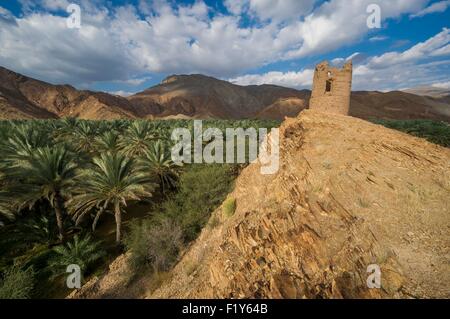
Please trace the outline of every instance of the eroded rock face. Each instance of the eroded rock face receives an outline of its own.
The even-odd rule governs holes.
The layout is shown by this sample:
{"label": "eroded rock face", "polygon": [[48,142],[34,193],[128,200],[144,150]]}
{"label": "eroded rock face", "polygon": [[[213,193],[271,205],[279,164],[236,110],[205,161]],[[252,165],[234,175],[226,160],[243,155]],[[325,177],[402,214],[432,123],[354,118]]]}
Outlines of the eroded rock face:
{"label": "eroded rock face", "polygon": [[[448,270],[450,239],[448,235],[450,223],[450,151],[422,140],[350,117],[303,111],[298,119],[286,119],[281,128],[281,167],[276,175],[261,175],[257,163],[247,167],[239,177],[234,192],[228,196],[236,198],[237,206],[235,214],[227,219],[219,208],[213,215],[221,221],[219,226],[205,228],[201,235],[175,268],[171,278],[156,291],[147,293],[144,297],[159,298],[368,298],[450,297],[450,274]],[[374,264],[381,268],[381,289],[369,289],[367,285],[367,267]]]}

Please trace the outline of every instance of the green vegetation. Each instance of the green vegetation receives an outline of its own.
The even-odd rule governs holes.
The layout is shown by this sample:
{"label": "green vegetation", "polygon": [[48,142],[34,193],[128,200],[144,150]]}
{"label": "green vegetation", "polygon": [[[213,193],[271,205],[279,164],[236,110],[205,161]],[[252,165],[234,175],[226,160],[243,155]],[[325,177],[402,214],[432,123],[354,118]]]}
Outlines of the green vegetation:
{"label": "green vegetation", "polygon": [[229,165],[211,164],[209,165],[194,165],[187,169],[181,177],[178,192],[168,200],[164,202],[161,208],[161,214],[177,222],[182,227],[184,235],[186,241],[190,241],[196,238],[198,234],[207,223],[211,213],[221,204],[231,190],[238,172],[235,166]]}
{"label": "green vegetation", "polygon": [[236,208],[236,199],[234,198],[228,198],[223,204],[223,214],[224,212],[225,216],[230,217],[234,215]]}
{"label": "green vegetation", "polygon": [[[158,278],[169,272],[178,257],[180,250],[197,237],[214,210],[219,207],[232,188],[234,179],[245,164],[190,164],[179,166],[172,162],[170,151],[173,144],[170,138],[173,128],[186,128],[193,132],[193,122],[188,120],[153,121],[139,120],[88,121],[69,118],[61,120],[22,120],[0,121],[0,298],[19,298],[64,297],[69,291],[62,281],[67,265],[79,264],[86,282],[90,275],[105,272],[108,263],[125,249],[130,249],[134,270],[148,267]],[[278,121],[225,121],[203,120],[203,129],[216,127],[223,131],[227,128],[271,128],[279,125]],[[128,214],[139,217],[131,223]]]}
{"label": "green vegetation", "polygon": [[26,299],[30,298],[34,285],[34,272],[32,268],[29,268],[25,270],[20,269],[18,266],[12,266],[4,272],[3,277],[0,281],[0,299]]}
{"label": "green vegetation", "polygon": [[105,253],[100,246],[99,242],[94,242],[89,234],[88,234],[82,237],[75,235],[73,239],[63,245],[60,245],[53,248],[54,253],[49,262],[49,267],[52,271],[54,277],[59,277],[66,273],[67,265],[75,264],[79,266],[83,275],[89,271],[89,268],[105,255]]}
{"label": "green vegetation", "polygon": [[450,124],[445,122],[441,122],[430,120],[373,120],[374,123],[378,124],[410,134],[419,137],[424,138],[433,143],[441,145],[445,147],[450,147]]}

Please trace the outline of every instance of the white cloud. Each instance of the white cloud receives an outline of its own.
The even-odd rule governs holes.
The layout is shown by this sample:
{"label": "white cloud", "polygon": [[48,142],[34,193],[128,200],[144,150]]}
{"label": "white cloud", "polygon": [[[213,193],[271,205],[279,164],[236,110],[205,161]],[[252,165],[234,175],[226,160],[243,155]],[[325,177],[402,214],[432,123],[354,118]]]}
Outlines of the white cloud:
{"label": "white cloud", "polygon": [[304,0],[300,1],[296,0],[250,0],[249,7],[250,12],[254,14],[257,17],[263,20],[272,19],[278,21],[282,21],[288,19],[297,19],[307,14],[312,10],[314,6],[315,0]]}
{"label": "white cloud", "polygon": [[[373,3],[373,0],[348,0],[344,1],[333,0],[324,3],[302,21],[287,26],[285,33],[297,35],[297,39],[301,39],[301,44],[295,49],[287,51],[286,57],[291,58],[297,58],[319,53],[327,52],[347,44],[358,40],[369,31],[367,24],[367,15],[366,10],[368,5]],[[421,9],[427,4],[429,0],[417,0],[413,1],[384,1],[379,3],[381,10],[383,20],[400,17],[402,14],[416,12]]]}
{"label": "white cloud", "polygon": [[[409,88],[427,85],[436,81],[448,79],[448,73],[450,70],[450,61],[444,61],[443,65],[438,65],[431,63],[410,63],[394,65],[386,69],[373,69],[369,68],[365,65],[355,67],[353,78],[353,90],[376,90],[383,91],[398,90],[402,88],[409,87]],[[444,74],[440,72],[444,70]]]}
{"label": "white cloud", "polygon": [[230,82],[241,85],[255,85],[270,84],[300,89],[305,88],[311,88],[314,71],[313,69],[307,69],[297,72],[270,72],[262,74],[251,74],[238,77],[229,80]]}
{"label": "white cloud", "polygon": [[430,56],[436,57],[441,56],[449,55],[450,53],[450,44],[448,44],[446,45],[441,47],[437,49],[432,52],[430,52]]}
{"label": "white cloud", "polygon": [[235,15],[240,15],[245,12],[244,11],[248,9],[248,1],[240,0],[225,0],[224,2],[224,6],[226,7],[229,12]]}
{"label": "white cloud", "polygon": [[[354,62],[353,79],[353,90],[371,90],[388,91],[408,87],[416,87],[433,83],[435,87],[445,88],[449,85],[450,63],[450,59],[442,60],[434,60],[429,54],[434,50],[439,51],[443,54],[450,55],[450,52],[441,49],[448,47],[449,37],[449,29],[446,29],[422,43],[417,44],[404,52],[389,52],[382,55],[366,58],[364,55],[357,52],[346,58],[337,58],[331,61],[333,64],[340,65],[351,58]],[[299,72],[271,72],[259,75],[255,74],[245,75],[231,79],[232,82],[243,85],[260,84],[275,84],[295,88],[310,88],[313,76],[313,69],[306,69]]]}
{"label": "white cloud", "polygon": [[[23,10],[28,13],[29,12],[35,11],[39,9],[44,9],[52,11],[63,10],[64,10],[64,12],[71,2],[67,0],[18,0],[21,5]],[[77,1],[71,1],[74,2],[79,2]]]}
{"label": "white cloud", "polygon": [[10,24],[16,26],[17,26],[16,20],[15,19],[11,12],[1,7],[0,8],[0,26],[3,22],[3,24]]}
{"label": "white cloud", "polygon": [[450,89],[450,81],[446,81],[448,82],[441,82],[432,84],[432,88],[433,87],[441,89]]}
{"label": "white cloud", "polygon": [[365,59],[365,55],[359,52],[355,52],[346,58],[336,58],[332,60],[331,59],[331,64],[335,66],[342,67],[345,62],[352,60],[353,64],[359,63],[363,60]]}
{"label": "white cloud", "polygon": [[371,37],[369,40],[369,41],[374,42],[387,40],[390,37],[384,36],[373,36],[375,37]]}
{"label": "white cloud", "polygon": [[385,53],[381,56],[373,57],[370,62],[370,66],[374,67],[383,68],[389,67],[396,64],[401,63],[411,62],[434,55],[445,55],[450,53],[448,46],[450,39],[450,29],[444,28],[442,32],[441,32],[424,42],[419,43],[415,45],[409,49],[403,52],[389,52]]}
{"label": "white cloud", "polygon": [[444,28],[441,32],[423,42],[419,43],[408,49],[402,52],[388,52],[378,56],[371,57],[363,64],[356,66],[354,70],[354,86],[358,89],[388,89],[404,87],[415,87],[439,81],[448,81],[450,69],[450,60],[433,60],[434,53],[438,52],[440,57],[446,56],[450,55],[448,48],[450,40],[450,29]]}
{"label": "white cloud", "polygon": [[117,90],[119,91],[112,91],[106,92],[113,95],[123,96],[121,97],[127,97],[132,95],[136,93],[137,92],[130,92],[122,90]]}
{"label": "white cloud", "polygon": [[80,29],[67,29],[65,18],[56,16],[33,13],[25,18],[16,20],[18,26],[4,25],[0,28],[0,40],[2,47],[0,54],[0,64],[22,73],[55,82],[65,82],[79,84],[90,82],[127,79],[140,70],[127,52],[117,47],[114,39],[110,35],[106,28],[98,27],[91,25],[85,25]]}
{"label": "white cloud", "polygon": [[135,86],[141,85],[147,81],[148,81],[153,77],[148,76],[147,77],[137,78],[130,79],[124,80],[119,80],[113,82],[124,84]]}
{"label": "white cloud", "polygon": [[446,1],[442,1],[436,2],[414,14],[410,15],[410,18],[422,17],[429,14],[445,12],[450,5],[450,0],[444,0]]}
{"label": "white cloud", "polygon": [[316,0],[237,0],[225,0],[224,5],[230,13],[237,15],[247,14],[262,21],[273,20],[277,22],[301,18],[312,11]]}
{"label": "white cloud", "polygon": [[[36,9],[46,7],[50,11],[65,5],[65,0],[20,0],[29,6],[22,17],[6,21],[0,13],[0,64],[11,69],[52,82],[66,82],[76,85],[88,85],[93,82],[106,81],[131,81],[150,73],[201,73],[221,77],[235,77],[247,70],[254,69],[273,62],[312,56],[331,51],[358,40],[369,32],[366,25],[366,6],[374,0],[332,0],[319,4],[312,0],[303,1],[291,0],[245,0],[241,7],[232,0],[224,2],[232,14],[209,14],[212,9],[200,0],[191,5],[169,5],[165,0],[140,1],[138,6],[142,11],[138,12],[136,7],[129,5],[112,8],[108,2],[83,0],[75,1],[82,6],[82,29],[68,29],[64,17]],[[429,0],[406,1],[402,0],[390,0],[382,3],[383,19],[396,18],[403,14],[415,13],[424,8]],[[242,26],[240,14],[254,15],[257,19],[265,22]],[[444,55],[446,49],[440,47]]]}
{"label": "white cloud", "polygon": [[50,10],[66,10],[67,8],[70,4],[70,2],[66,0],[43,0],[42,3],[45,9],[46,8]]}

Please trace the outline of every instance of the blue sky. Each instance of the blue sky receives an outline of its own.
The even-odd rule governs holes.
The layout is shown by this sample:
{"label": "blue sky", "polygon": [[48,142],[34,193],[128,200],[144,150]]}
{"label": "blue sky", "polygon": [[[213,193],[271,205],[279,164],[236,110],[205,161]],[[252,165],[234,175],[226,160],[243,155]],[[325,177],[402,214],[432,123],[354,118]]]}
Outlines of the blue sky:
{"label": "blue sky", "polygon": [[[314,64],[326,59],[339,66],[351,57],[354,63],[354,88],[358,90],[390,90],[426,86],[450,88],[450,0],[330,0],[326,1],[312,0],[190,0],[180,1],[158,0],[89,0],[0,0],[0,65],[29,76],[57,84],[67,83],[77,87],[111,92],[124,95],[136,92],[157,84],[169,74],[202,73],[244,85],[268,83],[297,88],[310,88]],[[81,28],[67,28],[67,7],[71,2],[81,6]],[[376,4],[380,7],[381,28],[367,27],[368,4]]]}

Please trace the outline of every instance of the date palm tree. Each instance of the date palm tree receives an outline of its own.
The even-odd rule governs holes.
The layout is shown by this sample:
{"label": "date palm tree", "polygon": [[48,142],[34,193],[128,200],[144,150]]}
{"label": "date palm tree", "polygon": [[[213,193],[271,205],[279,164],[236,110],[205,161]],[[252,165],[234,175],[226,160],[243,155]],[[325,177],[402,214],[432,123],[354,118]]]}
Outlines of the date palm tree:
{"label": "date palm tree", "polygon": [[17,195],[17,199],[20,203],[19,208],[28,207],[33,207],[39,199],[47,199],[55,213],[60,241],[64,239],[63,216],[65,212],[65,199],[69,193],[75,176],[77,166],[74,161],[74,157],[63,146],[56,146],[52,148],[48,147],[39,148],[35,149],[29,157],[15,163],[8,169],[6,174],[10,181],[16,181],[9,187],[12,193]]}
{"label": "date palm tree", "polygon": [[76,118],[70,117],[64,117],[58,124],[56,128],[52,133],[53,138],[57,141],[65,141],[71,138],[73,135],[77,127],[79,122]]}
{"label": "date palm tree", "polygon": [[78,224],[85,215],[97,209],[96,215],[92,227],[95,229],[96,224],[100,217],[107,209],[111,209],[114,213],[116,225],[116,241],[119,245],[121,238],[122,217],[123,209],[130,200],[138,200],[151,197],[154,189],[154,185],[149,179],[147,175],[138,170],[133,160],[120,153],[105,153],[93,159],[93,164],[91,168],[84,169],[77,181],[76,195],[69,202],[70,210]]}
{"label": "date palm tree", "polygon": [[179,176],[178,172],[180,167],[172,161],[171,154],[168,147],[160,141],[152,144],[144,153],[139,162],[140,169],[155,180],[157,180],[162,193],[164,194],[167,189],[175,187]]}
{"label": "date palm tree", "polygon": [[3,154],[0,158],[0,214],[9,219],[13,219],[19,207],[19,202],[18,197],[27,190],[20,188],[17,180],[17,176],[12,177],[10,172],[18,173],[14,168],[20,165],[23,161],[27,161],[32,155],[36,148],[48,145],[48,140],[43,131],[36,128],[31,122],[23,124],[8,122],[6,126],[2,126],[0,144],[0,154]]}
{"label": "date palm tree", "polygon": [[126,132],[121,144],[124,152],[127,156],[131,157],[143,154],[145,150],[149,147],[151,142],[158,138],[152,131],[149,122],[145,121],[135,121],[131,125]]}
{"label": "date palm tree", "polygon": [[92,124],[86,121],[80,121],[74,128],[72,136],[74,146],[77,152],[83,152],[88,154],[92,152],[94,148],[93,147],[95,139],[97,132],[96,127]]}
{"label": "date palm tree", "polygon": [[53,277],[58,277],[58,276],[66,273],[66,268],[68,265],[75,264],[79,266],[83,274],[85,274],[86,270],[93,264],[104,256],[105,254],[100,245],[100,242],[94,241],[90,235],[87,234],[83,236],[75,235],[73,240],[67,242],[66,244],[53,247],[54,257],[49,260],[49,267],[53,273]]}
{"label": "date palm tree", "polygon": [[119,142],[119,136],[116,132],[112,131],[108,131],[103,134],[99,136],[95,139],[95,144],[98,152],[116,152],[120,149]]}
{"label": "date palm tree", "polygon": [[21,125],[13,125],[11,128],[11,132],[8,138],[0,142],[0,151],[2,155],[2,161],[5,166],[10,166],[19,161],[28,159],[34,152],[36,148],[47,146],[49,143],[48,137],[43,130],[36,129],[32,124],[23,124]]}
{"label": "date palm tree", "polygon": [[14,219],[14,203],[10,201],[12,200],[9,195],[11,195],[5,190],[0,190],[0,216],[2,216],[7,219],[11,220]]}

